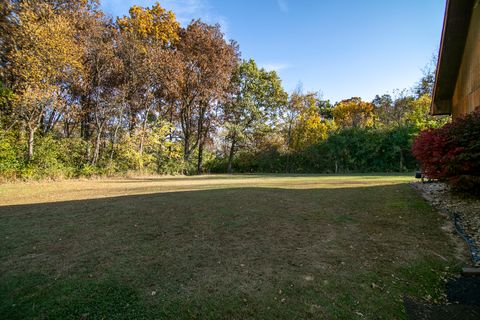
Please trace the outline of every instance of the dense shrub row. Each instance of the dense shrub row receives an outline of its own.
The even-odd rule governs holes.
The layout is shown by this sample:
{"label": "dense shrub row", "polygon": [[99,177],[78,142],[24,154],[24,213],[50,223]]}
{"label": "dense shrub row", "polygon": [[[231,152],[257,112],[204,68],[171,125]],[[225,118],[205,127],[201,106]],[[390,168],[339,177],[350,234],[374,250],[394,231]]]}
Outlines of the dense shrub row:
{"label": "dense shrub row", "polygon": [[[194,172],[194,165],[184,162],[181,153],[177,150],[181,147],[173,144],[169,150],[156,149],[151,143],[146,143],[144,152],[140,154],[128,137],[123,138],[122,143],[101,157],[96,165],[91,164],[88,157],[90,145],[84,140],[78,137],[65,138],[52,135],[39,136],[35,139],[36,147],[35,155],[30,159],[25,158],[26,146],[17,135],[11,132],[0,130],[0,179],[7,180],[21,179],[25,180],[36,179],[58,179],[82,177],[122,175],[131,172],[138,174],[177,174]],[[107,145],[105,149],[111,149]],[[208,159],[208,154],[204,156]]]}
{"label": "dense shrub row", "polygon": [[416,158],[420,161],[423,170],[427,177],[448,182],[457,189],[480,193],[480,107],[475,112],[464,117],[456,119],[451,123],[437,129],[432,129],[421,133],[414,142],[412,150]]}
{"label": "dense shrub row", "polygon": [[[252,154],[244,152],[238,154],[233,163],[234,172],[303,173],[336,173],[359,172],[399,172],[416,169],[417,163],[411,152],[412,137],[419,131],[413,126],[399,126],[401,127],[380,129],[372,128],[349,128],[341,129],[333,133],[325,140],[310,146],[300,151],[285,152],[280,148],[272,147],[266,150]],[[208,165],[211,172],[226,172],[227,164],[227,158],[217,158]]]}

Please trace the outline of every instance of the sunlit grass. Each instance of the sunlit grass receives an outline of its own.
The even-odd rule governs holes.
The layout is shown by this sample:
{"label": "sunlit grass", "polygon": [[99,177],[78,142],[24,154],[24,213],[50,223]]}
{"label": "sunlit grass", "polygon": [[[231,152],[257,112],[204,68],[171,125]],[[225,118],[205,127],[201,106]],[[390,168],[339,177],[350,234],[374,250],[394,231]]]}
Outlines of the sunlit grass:
{"label": "sunlit grass", "polygon": [[184,176],[151,176],[131,178],[118,178],[95,180],[70,180],[54,182],[36,182],[5,184],[0,185],[0,205],[52,202],[69,200],[88,199],[116,196],[183,191],[206,190],[228,188],[255,187],[293,189],[326,188],[341,188],[389,185],[414,181],[411,175],[388,175],[382,174],[360,175],[255,175],[232,175]]}

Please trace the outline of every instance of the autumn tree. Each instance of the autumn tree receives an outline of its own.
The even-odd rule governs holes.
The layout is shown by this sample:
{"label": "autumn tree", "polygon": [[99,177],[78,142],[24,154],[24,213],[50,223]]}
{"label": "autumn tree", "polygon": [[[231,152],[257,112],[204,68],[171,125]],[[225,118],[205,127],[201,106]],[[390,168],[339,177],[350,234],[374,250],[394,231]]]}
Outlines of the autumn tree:
{"label": "autumn tree", "polygon": [[349,99],[343,100],[336,104],[332,111],[332,114],[336,124],[342,127],[367,127],[373,125],[373,112],[374,108],[372,104],[364,101],[358,97],[354,97]]}
{"label": "autumn tree", "polygon": [[197,20],[191,23],[186,29],[182,29],[180,33],[180,40],[178,44],[178,52],[181,63],[174,75],[178,84],[170,99],[174,101],[180,121],[181,135],[183,141],[185,161],[189,162],[193,151],[198,148],[197,173],[203,172],[203,155],[205,144],[213,128],[212,124],[217,118],[218,107],[225,98],[225,94],[230,84],[231,76],[238,61],[238,53],[236,43],[226,43],[219,25],[212,26]]}
{"label": "autumn tree", "polygon": [[121,121],[122,112],[120,99],[115,99],[118,95],[118,82],[123,70],[121,62],[115,54],[113,46],[114,42],[112,40],[115,36],[115,31],[110,26],[106,26],[105,33],[102,33],[100,38],[96,38],[97,42],[92,48],[95,48],[91,52],[88,75],[90,80],[89,97],[93,119],[95,139],[94,144],[94,150],[91,162],[94,166],[100,158],[100,147],[103,134],[109,121],[114,117],[116,121]]}
{"label": "autumn tree", "polygon": [[316,99],[316,95],[312,94],[304,96],[303,103],[301,110],[295,122],[292,132],[292,137],[291,146],[293,150],[301,150],[309,146],[320,142],[327,139],[330,132],[335,129],[335,123],[331,120],[322,115],[321,110],[318,104],[319,100]]}
{"label": "autumn tree", "polygon": [[449,117],[438,117],[430,115],[431,96],[429,94],[425,94],[419,97],[416,97],[406,89],[402,90],[395,90],[393,95],[385,94],[381,96],[377,95],[372,101],[374,108],[374,118],[376,127],[382,127],[386,128],[393,127],[409,126],[410,125],[422,130],[429,128],[436,127],[446,123]]}
{"label": "autumn tree", "polygon": [[309,172],[361,170],[392,170],[401,171],[414,166],[410,150],[411,138],[421,130],[439,126],[450,119],[429,116],[434,76],[434,64],[426,68],[423,76],[414,88],[375,97],[371,104],[356,98],[345,100],[333,106],[317,92],[302,93],[300,89],[287,96],[276,73],[260,69],[253,60],[240,62],[238,47],[235,42],[227,42],[219,27],[195,20],[182,29],[173,12],[166,10],[157,3],[149,7],[133,6],[127,15],[114,20],[102,13],[98,0],[0,0],[0,175],[8,177],[45,178],[62,172],[67,177],[138,170],[144,172],[169,173],[202,172],[204,158],[208,163],[208,169],[214,171],[213,163],[231,172],[233,158],[238,159],[237,169],[247,171],[298,171]]}
{"label": "autumn tree", "polygon": [[79,51],[74,36],[74,30],[67,17],[55,11],[49,3],[25,1],[18,3],[13,7],[8,16],[4,18],[2,29],[9,33],[1,35],[4,46],[3,57],[8,63],[5,67],[5,78],[6,82],[16,95],[14,113],[24,125],[28,134],[28,160],[34,156],[34,140],[36,132],[42,124],[42,120],[46,113],[57,108],[61,105],[63,82],[79,68]]}
{"label": "autumn tree", "polygon": [[375,126],[378,127],[384,125],[390,125],[390,112],[393,107],[393,97],[389,94],[384,94],[382,95],[376,95],[372,101],[374,109],[374,115],[375,113],[374,122]]}
{"label": "autumn tree", "polygon": [[381,96],[377,95],[372,101],[373,107],[374,107],[375,123],[378,126],[400,126],[404,124],[406,120],[405,115],[411,110],[413,101],[415,100],[413,96],[409,94],[407,90],[394,90],[393,96],[389,94],[385,94]]}
{"label": "autumn tree", "polygon": [[451,121],[451,116],[434,116],[430,114],[431,101],[432,97],[428,94],[425,94],[411,101],[411,106],[408,111],[405,115],[405,122],[421,130],[424,130],[441,127]]}
{"label": "autumn tree", "polygon": [[[138,150],[141,160],[142,158],[149,120],[162,112],[163,104],[171,108],[171,104],[166,104],[165,82],[170,81],[171,74],[165,74],[165,70],[173,70],[169,65],[172,48],[179,40],[179,25],[173,12],[165,9],[157,3],[150,7],[133,6],[129,11],[129,15],[118,19],[117,23],[122,36],[119,43],[119,55],[124,65],[123,84],[123,93],[127,108],[127,118],[129,122],[129,133],[133,135],[138,123],[140,123],[139,133],[140,139]],[[153,126],[158,121],[150,121]]]}
{"label": "autumn tree", "polygon": [[229,145],[228,156],[228,172],[232,172],[232,163],[236,150],[257,130],[277,115],[281,107],[286,104],[288,95],[282,88],[280,79],[275,71],[267,71],[258,67],[254,60],[242,61],[236,68],[231,81],[230,96],[223,106],[223,110]]}
{"label": "autumn tree", "polygon": [[151,8],[147,7],[134,6],[130,8],[129,15],[118,19],[117,23],[119,27],[123,32],[131,35],[136,39],[146,44],[156,45],[160,45],[167,47],[179,40],[179,35],[178,33],[180,25],[177,21],[174,12],[165,10],[157,1]]}

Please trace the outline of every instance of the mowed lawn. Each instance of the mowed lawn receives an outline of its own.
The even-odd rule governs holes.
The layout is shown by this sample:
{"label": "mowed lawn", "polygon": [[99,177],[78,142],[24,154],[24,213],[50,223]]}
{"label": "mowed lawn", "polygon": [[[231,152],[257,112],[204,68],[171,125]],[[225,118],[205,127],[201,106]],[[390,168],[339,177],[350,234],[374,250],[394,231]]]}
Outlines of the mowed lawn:
{"label": "mowed lawn", "polygon": [[407,184],[413,179],[409,176],[226,175],[219,176],[142,178],[6,184],[0,185],[0,318],[5,319],[355,319],[401,319],[405,317],[402,301],[404,295],[433,299],[439,298],[445,276],[459,265],[452,242],[441,228],[445,221]]}

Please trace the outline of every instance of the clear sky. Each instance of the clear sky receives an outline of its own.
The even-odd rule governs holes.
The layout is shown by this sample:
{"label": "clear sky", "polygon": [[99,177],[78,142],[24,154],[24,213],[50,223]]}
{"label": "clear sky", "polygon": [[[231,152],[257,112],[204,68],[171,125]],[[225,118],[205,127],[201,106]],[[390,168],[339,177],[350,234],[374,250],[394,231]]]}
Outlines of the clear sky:
{"label": "clear sky", "polygon": [[[238,42],[244,59],[254,58],[260,66],[277,71],[282,79],[285,89],[290,92],[301,82],[305,91],[321,91],[325,99],[336,101],[354,96],[370,100],[377,94],[387,93],[395,89],[410,88],[421,77],[423,68],[437,52],[439,48],[445,4],[444,0],[235,0],[159,0],[162,6],[175,12],[179,21],[185,25],[194,18],[200,18],[209,23],[220,23],[227,37]],[[151,6],[156,0],[102,0],[102,9],[112,16],[125,15],[131,5]]]}

